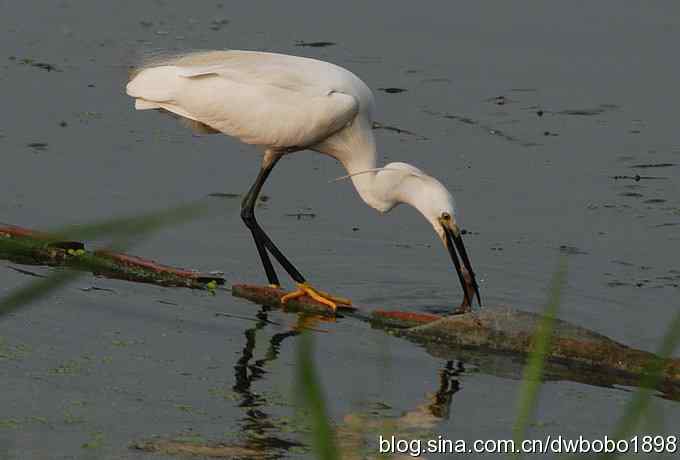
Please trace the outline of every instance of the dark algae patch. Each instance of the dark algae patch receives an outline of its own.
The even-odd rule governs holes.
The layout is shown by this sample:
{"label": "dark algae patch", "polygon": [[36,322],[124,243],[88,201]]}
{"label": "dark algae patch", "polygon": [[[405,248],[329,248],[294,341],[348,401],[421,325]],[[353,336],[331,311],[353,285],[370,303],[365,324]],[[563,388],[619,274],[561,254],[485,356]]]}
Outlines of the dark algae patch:
{"label": "dark algae patch", "polygon": [[336,45],[338,43],[327,41],[316,41],[312,42],[300,41],[296,41],[295,46],[302,47],[313,47],[317,48],[322,47],[328,47]]}
{"label": "dark algae patch", "polygon": [[652,176],[642,176],[638,174],[637,174],[633,176],[624,175],[620,175],[612,176],[611,178],[615,180],[635,180],[633,181],[638,182],[641,180],[654,180],[667,179],[666,177]]}
{"label": "dark algae patch", "polygon": [[373,122],[372,129],[377,130],[384,130],[394,132],[398,134],[404,134],[416,137],[420,140],[428,140],[428,138],[420,135],[411,131],[397,127],[383,124],[378,122]]}
{"label": "dark algae patch", "polygon": [[462,123],[470,125],[475,125],[479,123],[471,118],[463,116],[450,114],[447,114],[442,116],[443,118],[458,121]]}
{"label": "dark algae patch", "polygon": [[62,72],[54,65],[49,63],[33,60],[35,59],[25,58],[20,59],[10,55],[9,59],[16,62],[21,65],[29,66],[50,72]]}
{"label": "dark algae patch", "polygon": [[298,221],[299,220],[306,219],[312,219],[316,217],[316,213],[304,212],[298,212],[296,213],[289,213],[283,214],[287,217],[296,217]]}
{"label": "dark algae patch", "polygon": [[672,167],[676,165],[675,163],[649,163],[647,164],[638,164],[630,166],[630,168],[635,168],[633,169],[641,168],[639,169],[658,168],[663,168]]}
{"label": "dark algae patch", "polygon": [[392,87],[385,87],[383,88],[378,88],[378,90],[387,93],[392,94],[396,94],[404,92],[408,91],[407,90],[402,88]]}
{"label": "dark algae patch", "polygon": [[619,106],[614,104],[600,104],[599,106],[591,108],[573,109],[568,109],[562,110],[557,112],[557,114],[565,115],[582,116],[594,116],[619,109]]}
{"label": "dark algae patch", "polygon": [[240,193],[217,192],[216,192],[215,192],[207,194],[209,197],[218,198],[233,199],[242,197]]}
{"label": "dark algae patch", "polygon": [[229,24],[231,22],[227,19],[216,19],[212,21],[211,20],[211,24],[209,28],[214,31],[219,31],[225,26]]}
{"label": "dark algae patch", "polygon": [[445,119],[452,120],[468,125],[477,126],[489,135],[501,138],[502,139],[511,143],[519,145],[523,147],[536,147],[541,145],[540,143],[524,140],[508,133],[494,126],[489,125],[469,117],[455,114],[442,113],[426,110],[425,113],[434,116]]}
{"label": "dark algae patch", "polygon": [[36,151],[46,151],[48,147],[48,143],[44,142],[35,142],[27,144],[27,146]]}
{"label": "dark algae patch", "polygon": [[566,245],[564,244],[559,246],[559,251],[564,254],[571,255],[586,255],[589,253],[574,246]]}
{"label": "dark algae patch", "polygon": [[499,95],[485,100],[485,102],[491,102],[497,105],[501,106],[511,102],[516,102],[512,100],[503,95]]}

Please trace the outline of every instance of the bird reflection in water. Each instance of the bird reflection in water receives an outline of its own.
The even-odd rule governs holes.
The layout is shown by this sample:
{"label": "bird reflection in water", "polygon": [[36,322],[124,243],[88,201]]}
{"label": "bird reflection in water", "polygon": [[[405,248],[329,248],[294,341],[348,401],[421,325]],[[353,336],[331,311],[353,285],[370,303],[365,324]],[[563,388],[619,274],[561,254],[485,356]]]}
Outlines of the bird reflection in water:
{"label": "bird reflection in water", "polygon": [[267,394],[254,392],[252,388],[253,383],[263,378],[267,373],[264,366],[278,358],[283,341],[300,333],[305,320],[300,318],[297,325],[288,331],[274,334],[269,340],[269,345],[264,358],[254,360],[254,351],[256,347],[257,333],[271,323],[268,318],[269,307],[262,307],[256,316],[258,320],[254,327],[245,330],[246,341],[240,357],[234,366],[234,376],[235,382],[232,389],[242,398],[238,406],[245,409],[245,416],[239,421],[240,429],[244,436],[248,448],[266,451],[268,458],[280,458],[274,452],[278,451],[282,453],[294,447],[302,447],[305,445],[281,437],[276,434],[281,429],[281,422],[274,417],[265,412],[265,408],[271,404],[267,399]]}
{"label": "bird reflection in water", "polygon": [[[329,317],[305,315],[299,315],[296,322],[288,331],[276,333],[269,338],[269,345],[263,358],[255,359],[255,353],[259,332],[274,323],[268,318],[269,308],[263,306],[256,316],[257,320],[254,326],[245,331],[245,343],[240,357],[234,366],[234,384],[232,389],[240,398],[238,406],[244,409],[244,417],[237,422],[244,441],[243,446],[254,451],[262,452],[265,458],[279,458],[290,455],[291,451],[306,450],[306,444],[287,438],[284,433],[298,431],[286,429],[287,418],[269,414],[266,408],[277,404],[269,394],[254,391],[253,386],[257,381],[266,379],[268,363],[275,361],[279,356],[282,343],[288,338],[297,336],[306,330],[319,331],[318,326],[321,322],[329,321]],[[438,423],[449,418],[452,398],[460,389],[460,384],[457,378],[464,370],[463,363],[448,360],[438,372],[439,385],[435,393],[426,395],[426,399],[411,410],[397,417],[393,416],[357,413],[347,414],[342,420],[335,424],[337,441],[339,446],[344,453],[372,450],[371,443],[387,425],[392,430],[403,433],[414,432],[422,433],[422,429],[434,429]]]}
{"label": "bird reflection in water", "polygon": [[452,396],[460,390],[460,382],[455,378],[465,371],[462,362],[447,361],[444,367],[439,371],[440,377],[440,385],[438,391],[432,396],[432,402],[428,407],[431,414],[435,417],[445,420],[449,419]]}

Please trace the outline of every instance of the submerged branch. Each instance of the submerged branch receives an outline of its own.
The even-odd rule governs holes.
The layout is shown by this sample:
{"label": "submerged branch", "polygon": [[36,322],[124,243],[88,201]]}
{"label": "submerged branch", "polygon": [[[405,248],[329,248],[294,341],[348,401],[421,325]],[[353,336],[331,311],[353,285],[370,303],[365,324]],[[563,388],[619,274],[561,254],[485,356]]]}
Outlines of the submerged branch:
{"label": "submerged branch", "polygon": [[41,265],[72,268],[76,270],[90,272],[96,276],[175,287],[186,287],[196,289],[205,289],[225,283],[222,277],[162,265],[150,260],[115,252],[108,249],[88,250],[82,242],[61,240],[48,234],[10,225],[0,224],[0,258],[25,265]]}

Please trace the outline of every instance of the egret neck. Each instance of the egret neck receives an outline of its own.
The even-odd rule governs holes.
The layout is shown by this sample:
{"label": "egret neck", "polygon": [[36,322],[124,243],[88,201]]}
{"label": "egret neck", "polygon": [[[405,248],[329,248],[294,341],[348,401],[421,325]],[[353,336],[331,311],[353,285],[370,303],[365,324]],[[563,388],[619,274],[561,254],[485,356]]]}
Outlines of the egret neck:
{"label": "egret neck", "polygon": [[[453,198],[445,186],[435,178],[407,163],[395,162],[387,164],[381,168],[376,167],[377,155],[372,133],[361,136],[344,136],[322,146],[325,150],[318,149],[340,160],[359,195],[366,204],[382,213],[387,212],[399,204],[406,203],[418,210],[431,225],[451,257],[464,293],[464,298],[458,312],[470,311],[472,298],[476,295],[481,306],[478,284],[462,240],[461,231],[457,223]],[[365,130],[348,130],[349,133],[366,132]],[[346,154],[351,147],[352,154]]]}

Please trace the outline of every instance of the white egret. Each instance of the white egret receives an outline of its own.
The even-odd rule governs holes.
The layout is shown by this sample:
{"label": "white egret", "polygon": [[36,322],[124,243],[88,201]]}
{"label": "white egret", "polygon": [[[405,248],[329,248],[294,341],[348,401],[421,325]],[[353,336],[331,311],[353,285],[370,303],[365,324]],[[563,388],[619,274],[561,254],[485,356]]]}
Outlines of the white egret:
{"label": "white egret", "polygon": [[[343,164],[361,199],[383,214],[403,202],[415,207],[430,223],[448,251],[458,274],[464,295],[460,310],[469,311],[474,293],[481,305],[478,286],[462,240],[451,194],[439,181],[411,165],[398,162],[378,167],[373,127],[374,95],[364,82],[348,70],[330,63],[308,58],[263,52],[229,50],[196,52],[146,63],[135,70],[127,86],[127,94],[134,98],[137,110],[160,109],[177,115],[202,132],[220,132],[261,148],[264,152],[259,174],[242,202],[242,219],[250,230],[270,284],[278,287],[279,281],[269,256],[273,256],[296,282],[298,289],[282,298],[282,303],[291,298],[307,295],[335,310],[338,304],[350,304],[349,300],[332,296],[312,287],[275,245],[255,219],[254,206],[264,183],[277,162],[285,155],[307,149],[329,155]],[[464,263],[461,267],[456,250]]]}

